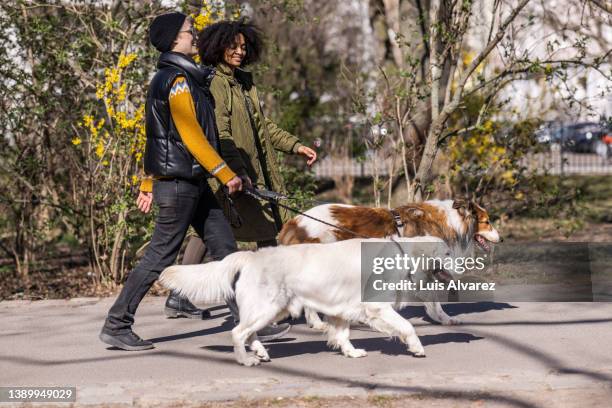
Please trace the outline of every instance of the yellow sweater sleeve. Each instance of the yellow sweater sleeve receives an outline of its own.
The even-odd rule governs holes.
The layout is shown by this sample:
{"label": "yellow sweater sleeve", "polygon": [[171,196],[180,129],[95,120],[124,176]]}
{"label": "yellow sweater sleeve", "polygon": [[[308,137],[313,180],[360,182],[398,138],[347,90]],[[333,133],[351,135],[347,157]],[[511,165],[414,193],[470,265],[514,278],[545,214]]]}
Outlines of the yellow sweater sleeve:
{"label": "yellow sweater sleeve", "polygon": [[146,177],[142,179],[139,189],[142,192],[152,192],[153,179],[150,177]]}
{"label": "yellow sweater sleeve", "polygon": [[197,161],[211,174],[225,184],[235,176],[235,174],[209,143],[202,128],[197,120],[193,99],[190,93],[188,85],[184,77],[178,77],[175,81],[172,87],[169,98],[169,103],[172,119],[184,144]]}

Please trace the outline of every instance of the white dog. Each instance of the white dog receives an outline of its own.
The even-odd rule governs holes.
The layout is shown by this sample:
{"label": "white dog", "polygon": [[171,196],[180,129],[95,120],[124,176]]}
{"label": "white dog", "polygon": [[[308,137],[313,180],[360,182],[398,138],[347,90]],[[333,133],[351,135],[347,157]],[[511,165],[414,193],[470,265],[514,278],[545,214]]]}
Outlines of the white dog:
{"label": "white dog", "polygon": [[[324,245],[316,244],[306,244],[265,248],[255,252],[249,251],[238,252],[227,256],[224,260],[200,265],[175,265],[164,270],[160,278],[161,283],[196,302],[220,302],[234,294],[239,308],[240,322],[232,331],[235,356],[238,363],[248,366],[269,360],[269,355],[257,337],[256,332],[272,322],[280,320],[289,315],[297,318],[305,306],[328,316],[328,345],[340,349],[346,357],[362,357],[366,355],[365,350],[354,348],[349,339],[350,322],[363,322],[379,332],[392,336],[398,336],[415,356],[425,356],[425,351],[411,323],[396,312],[391,303],[361,302],[361,243],[366,242],[390,242],[379,239],[353,239]],[[450,255],[450,251],[441,239],[430,237],[418,237],[397,240],[411,243],[405,253],[409,256],[418,256],[428,251],[425,255],[433,257]],[[255,356],[249,356],[244,348],[247,341]],[[432,247],[431,242],[441,243]]]}

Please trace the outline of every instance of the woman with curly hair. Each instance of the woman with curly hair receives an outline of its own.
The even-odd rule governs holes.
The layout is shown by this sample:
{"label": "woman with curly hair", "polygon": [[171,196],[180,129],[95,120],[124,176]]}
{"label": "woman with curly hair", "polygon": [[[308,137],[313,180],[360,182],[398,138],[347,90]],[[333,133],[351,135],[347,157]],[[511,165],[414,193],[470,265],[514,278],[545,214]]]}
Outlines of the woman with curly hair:
{"label": "woman with curly hair", "polygon": [[[315,151],[303,145],[297,137],[280,128],[264,115],[261,105],[259,95],[251,74],[245,67],[258,61],[263,51],[262,34],[256,26],[243,20],[236,21],[222,21],[205,28],[199,37],[198,48],[202,64],[215,67],[216,71],[211,83],[210,89],[215,101],[215,115],[220,138],[220,148],[221,154],[233,170],[246,181],[247,185],[251,182],[254,186],[279,192],[285,191],[274,150],[289,154],[299,154],[305,156],[308,166],[313,164],[317,156]],[[256,241],[260,247],[276,244],[275,238],[281,227],[286,216],[279,208],[266,202],[260,202],[247,195],[235,200],[236,209],[241,217],[245,221],[241,227],[234,229],[235,238],[240,241]]]}
{"label": "woman with curly hair", "polygon": [[[283,193],[285,189],[279,170],[279,165],[276,159],[275,150],[290,154],[304,155],[310,167],[318,157],[314,150],[303,145],[297,137],[281,129],[263,113],[258,92],[251,73],[243,68],[258,61],[263,51],[262,32],[253,24],[241,20],[236,21],[222,21],[206,27],[199,35],[198,48],[202,64],[215,67],[216,72],[209,87],[215,102],[215,114],[220,140],[220,152],[230,168],[244,180],[246,186],[253,186]],[[263,202],[243,194],[234,200],[235,208],[243,222],[233,229],[237,241],[257,242],[258,248],[277,245],[276,236],[289,214],[268,202]],[[191,236],[183,258],[183,264],[202,263],[206,252],[204,244],[198,236]],[[211,179],[212,187],[220,201],[225,200],[220,184]],[[265,330],[284,331],[285,327],[272,327]],[[265,333],[258,333],[261,338]]]}

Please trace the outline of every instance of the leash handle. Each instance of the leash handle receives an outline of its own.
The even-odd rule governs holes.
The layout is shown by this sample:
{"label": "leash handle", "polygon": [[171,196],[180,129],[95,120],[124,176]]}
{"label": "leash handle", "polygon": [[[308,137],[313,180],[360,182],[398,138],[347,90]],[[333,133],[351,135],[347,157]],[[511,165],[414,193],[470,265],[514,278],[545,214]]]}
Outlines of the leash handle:
{"label": "leash handle", "polygon": [[235,207],[234,202],[229,193],[229,189],[224,185],[222,186],[222,190],[225,199],[223,203],[224,207],[224,211],[227,215],[231,226],[236,229],[240,228],[243,224],[242,218],[238,212]]}

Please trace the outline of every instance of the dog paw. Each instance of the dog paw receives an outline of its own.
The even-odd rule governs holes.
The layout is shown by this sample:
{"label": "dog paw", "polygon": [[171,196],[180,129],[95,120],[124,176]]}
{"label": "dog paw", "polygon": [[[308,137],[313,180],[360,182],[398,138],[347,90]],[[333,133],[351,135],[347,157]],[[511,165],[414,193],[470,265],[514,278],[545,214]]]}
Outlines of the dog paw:
{"label": "dog paw", "polygon": [[259,365],[260,363],[260,359],[254,356],[249,356],[243,360],[238,363],[248,367],[253,366]]}
{"label": "dog paw", "polygon": [[343,354],[346,355],[344,356],[351,358],[359,358],[367,356],[367,352],[363,349],[353,349],[347,352]]}
{"label": "dog paw", "polygon": [[309,324],[309,327],[314,330],[321,331],[327,331],[329,326],[328,323],[326,323],[321,321],[315,323]]}
{"label": "dog paw", "polygon": [[262,353],[262,351],[257,351],[255,354],[256,358],[257,358],[261,361],[269,362],[271,360],[269,355],[268,354],[264,349]]}
{"label": "dog paw", "polygon": [[410,347],[408,350],[416,357],[425,357],[425,351],[422,345],[417,345],[419,346]]}
{"label": "dog paw", "polygon": [[447,317],[449,318],[442,319],[440,323],[446,326],[461,325],[462,323],[461,319],[453,317]]}

